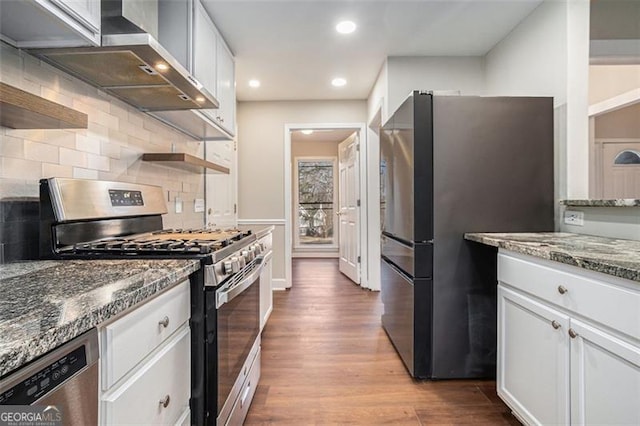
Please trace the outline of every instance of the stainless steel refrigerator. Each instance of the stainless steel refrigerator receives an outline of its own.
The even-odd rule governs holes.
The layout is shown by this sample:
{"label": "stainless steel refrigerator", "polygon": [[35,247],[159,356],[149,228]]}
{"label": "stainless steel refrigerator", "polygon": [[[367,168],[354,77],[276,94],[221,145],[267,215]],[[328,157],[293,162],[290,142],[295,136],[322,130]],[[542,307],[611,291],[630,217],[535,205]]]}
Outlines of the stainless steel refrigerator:
{"label": "stainless steel refrigerator", "polygon": [[415,377],[437,379],[495,377],[496,347],[496,249],[463,240],[464,232],[529,232],[554,230],[553,143],[553,98],[508,97],[435,96],[428,92],[414,91],[383,126],[380,134],[382,247],[381,252],[381,295],[384,307],[382,325],[411,375]]}

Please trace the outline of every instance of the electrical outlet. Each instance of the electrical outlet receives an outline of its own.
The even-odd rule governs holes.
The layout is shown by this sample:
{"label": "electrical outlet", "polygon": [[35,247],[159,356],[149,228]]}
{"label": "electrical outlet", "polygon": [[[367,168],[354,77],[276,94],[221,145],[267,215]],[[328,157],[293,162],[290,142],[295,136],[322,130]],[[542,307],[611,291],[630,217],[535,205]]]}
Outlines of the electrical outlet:
{"label": "electrical outlet", "polygon": [[182,213],[183,209],[183,202],[181,198],[176,197],[175,200],[175,213],[180,214],[178,213]]}
{"label": "electrical outlet", "polygon": [[569,225],[580,226],[584,226],[584,212],[579,211],[575,211],[567,210],[564,213],[564,223]]}
{"label": "electrical outlet", "polygon": [[203,199],[195,199],[194,204],[194,212],[198,213],[199,212],[204,212],[205,208],[205,200]]}

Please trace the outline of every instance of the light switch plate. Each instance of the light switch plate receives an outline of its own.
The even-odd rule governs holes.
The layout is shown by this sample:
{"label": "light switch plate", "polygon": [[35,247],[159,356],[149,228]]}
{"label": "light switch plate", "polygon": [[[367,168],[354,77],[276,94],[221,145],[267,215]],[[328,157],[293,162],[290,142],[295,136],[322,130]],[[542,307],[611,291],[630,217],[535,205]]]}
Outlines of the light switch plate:
{"label": "light switch plate", "polygon": [[569,225],[580,226],[584,226],[584,212],[579,211],[565,210],[564,215],[564,223]]}
{"label": "light switch plate", "polygon": [[175,200],[175,213],[180,214],[178,213],[182,213],[183,209],[183,202],[181,198],[176,197]]}
{"label": "light switch plate", "polygon": [[195,199],[194,204],[194,212],[198,213],[199,212],[204,212],[205,208],[205,200],[203,199]]}

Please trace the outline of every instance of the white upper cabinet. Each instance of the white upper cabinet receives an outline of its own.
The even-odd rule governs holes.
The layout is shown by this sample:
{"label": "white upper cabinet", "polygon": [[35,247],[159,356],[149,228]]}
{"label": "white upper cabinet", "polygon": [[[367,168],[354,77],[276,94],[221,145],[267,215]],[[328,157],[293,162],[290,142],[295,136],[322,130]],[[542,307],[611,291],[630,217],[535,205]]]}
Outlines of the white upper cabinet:
{"label": "white upper cabinet", "polygon": [[[159,41],[172,55],[188,69],[200,84],[219,101],[218,109],[202,110],[194,110],[188,120],[191,128],[200,127],[198,131],[191,130],[187,133],[197,139],[214,140],[231,140],[235,134],[235,111],[236,107],[235,88],[235,65],[233,56],[200,0],[159,0]],[[184,123],[178,122],[177,117],[184,121],[184,114],[162,113],[156,114],[180,128],[185,128]],[[192,122],[194,118],[200,120],[198,125]]]}
{"label": "white upper cabinet", "polygon": [[194,6],[193,29],[193,65],[192,72],[196,79],[212,94],[217,98],[216,89],[217,85],[216,62],[217,32],[214,25],[200,1],[194,0]]}
{"label": "white upper cabinet", "polygon": [[0,0],[0,32],[3,40],[19,48],[75,47],[80,46],[100,46],[100,31],[101,25],[100,0]]}
{"label": "white upper cabinet", "polygon": [[233,57],[217,29],[199,0],[194,0],[194,8],[193,57],[193,75],[218,99],[219,105],[218,109],[202,110],[201,113],[223,131],[219,132],[215,128],[207,134],[207,139],[230,139],[229,136],[235,136],[235,66]]}
{"label": "white upper cabinet", "polygon": [[220,102],[220,106],[216,114],[216,120],[220,126],[224,128],[230,135],[235,135],[235,111],[236,107],[235,84],[235,65],[233,56],[225,44],[223,39],[219,35],[217,46],[217,98]]}

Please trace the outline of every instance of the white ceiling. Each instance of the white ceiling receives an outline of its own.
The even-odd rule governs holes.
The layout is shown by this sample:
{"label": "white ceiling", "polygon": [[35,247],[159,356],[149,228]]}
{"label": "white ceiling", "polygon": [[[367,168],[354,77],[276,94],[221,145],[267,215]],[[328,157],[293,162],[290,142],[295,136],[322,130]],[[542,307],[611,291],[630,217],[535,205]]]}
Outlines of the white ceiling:
{"label": "white ceiling", "polygon": [[[373,85],[386,56],[467,56],[484,55],[543,0],[301,0],[203,0],[206,8],[235,55],[236,65],[237,96],[239,100],[366,99]],[[354,20],[359,28],[351,35],[340,35],[335,30],[336,23],[344,19]],[[339,75],[349,80],[347,86],[340,88],[331,87],[330,80]],[[263,85],[257,89],[249,88],[248,81],[253,78],[259,79]]]}
{"label": "white ceiling", "polygon": [[302,142],[320,142],[337,143],[342,141],[360,129],[315,129],[313,133],[309,135],[304,134],[298,130],[291,132],[291,140],[293,143]]}

